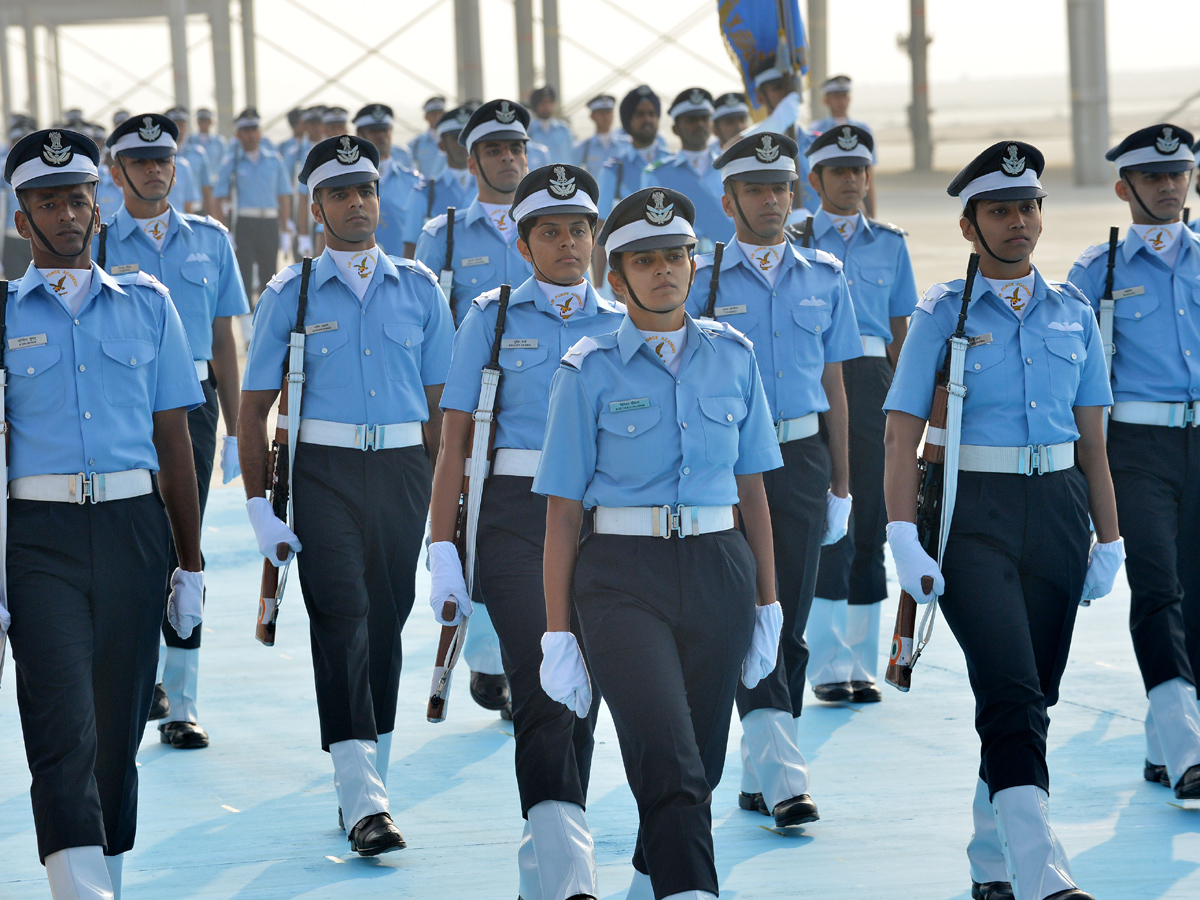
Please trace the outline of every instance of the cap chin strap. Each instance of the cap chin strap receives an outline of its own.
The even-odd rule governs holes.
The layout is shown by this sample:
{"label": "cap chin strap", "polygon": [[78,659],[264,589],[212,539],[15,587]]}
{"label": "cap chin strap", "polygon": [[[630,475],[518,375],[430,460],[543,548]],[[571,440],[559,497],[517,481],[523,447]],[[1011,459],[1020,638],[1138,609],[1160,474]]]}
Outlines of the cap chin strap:
{"label": "cap chin strap", "polygon": [[[314,199],[320,209],[323,221],[322,223],[327,231],[335,238],[340,241],[347,244],[362,243],[362,241],[350,241],[343,238],[334,231],[329,221],[329,218],[324,209],[323,203],[315,193],[319,188],[313,188],[313,193]],[[378,193],[378,182],[374,182],[376,193]]]}
{"label": "cap chin strap", "polygon": [[[758,237],[763,240],[773,241],[780,237],[782,233],[782,227],[779,234],[771,235],[761,233],[751,226],[742,208],[735,188],[731,193],[734,204],[742,221],[748,230]],[[786,223],[786,214],[782,217]]]}
{"label": "cap chin strap", "polygon": [[684,300],[678,304],[668,309],[658,310],[651,309],[647,307],[637,298],[636,294],[622,272],[622,277],[625,282],[629,297],[637,307],[648,313],[655,314],[664,314],[673,312],[686,304],[687,297],[689,296],[695,275],[694,254],[694,246],[687,249],[689,262],[693,264],[690,271],[689,282],[687,290],[684,295]]}
{"label": "cap chin strap", "polygon": [[96,202],[94,194],[88,217],[88,223],[81,249],[77,254],[66,254],[60,253],[51,241],[47,238],[36,224],[25,203],[22,192],[18,191],[16,195],[22,211],[26,217],[31,229],[38,238],[54,255],[64,259],[74,260],[90,250],[90,245],[95,223]]}
{"label": "cap chin strap", "polygon": [[176,177],[177,167],[173,165],[172,178],[167,190],[161,198],[153,199],[148,198],[141,193],[135,185],[133,181],[129,176],[123,160],[123,154],[117,154],[116,159],[122,171],[126,183],[139,199],[147,203],[155,203],[165,199],[176,184]]}
{"label": "cap chin strap", "polygon": [[978,225],[974,206],[972,205],[967,215],[968,220],[975,229],[977,238],[979,242],[986,252],[994,259],[1007,265],[1013,265],[1021,262],[1029,257],[1021,257],[1017,259],[1006,259],[998,256],[992,251],[983,236],[982,231]]}
{"label": "cap chin strap", "polygon": [[[1126,184],[1138,204],[1146,215],[1157,222],[1170,222],[1176,216],[1161,217],[1152,213],[1143,201],[1130,180],[1124,176],[1126,170],[1122,170],[1121,177]],[[1187,190],[1185,186],[1184,195],[1186,198]],[[1190,181],[1191,174],[1189,170],[1188,177]]]}
{"label": "cap chin strap", "polygon": [[470,152],[474,157],[477,163],[478,177],[481,177],[490,190],[498,194],[507,194],[511,197],[516,191],[503,191],[495,186],[488,177],[480,156],[478,152],[478,144],[472,147]]}

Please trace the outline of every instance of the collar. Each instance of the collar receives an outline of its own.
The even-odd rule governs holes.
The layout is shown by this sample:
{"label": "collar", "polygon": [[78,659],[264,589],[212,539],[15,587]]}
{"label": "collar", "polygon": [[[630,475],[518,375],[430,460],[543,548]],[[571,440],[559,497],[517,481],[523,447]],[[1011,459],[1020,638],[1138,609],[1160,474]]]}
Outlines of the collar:
{"label": "collar", "polygon": [[[641,332],[627,312],[617,331],[617,342],[622,363],[627,365],[639,349],[645,348],[647,352],[652,354]],[[690,315],[685,313],[686,345],[681,357],[679,372],[683,371],[692,356],[700,346],[710,347],[714,339],[702,330]]]}
{"label": "collar", "polygon": [[[542,289],[538,286],[536,276],[531,276],[511,292],[509,301],[510,307],[514,304],[530,302],[540,311],[557,319],[562,320],[558,312],[551,306]],[[588,317],[598,314],[598,295],[591,283],[585,276],[583,284],[584,290],[584,303],[579,313],[580,317]]]}
{"label": "collar", "polygon": [[[91,285],[88,294],[80,308],[81,313],[87,304],[100,290],[102,286],[121,294],[127,294],[116,280],[93,261],[91,265],[92,272]],[[17,301],[21,301],[38,287],[44,287],[46,295],[52,295],[44,278],[32,262],[21,279],[16,296]]]}
{"label": "collar", "polygon": [[477,220],[483,219],[491,227],[490,219],[480,202],[477,194],[466,209],[466,223],[468,226],[473,225]]}
{"label": "collar", "polygon": [[[669,157],[664,164],[668,164],[677,166],[690,167],[686,156],[684,155],[686,151],[680,151]],[[715,162],[719,155],[711,146],[706,148],[711,162]],[[705,151],[695,151],[699,153]]]}
{"label": "collar", "polygon": [[[722,272],[740,264],[752,272],[757,271],[742,251],[736,232],[726,243],[721,266]],[[786,248],[781,251],[781,258],[780,267],[785,268],[795,265],[807,266],[811,267],[811,263],[804,259],[801,249],[789,240],[785,239]]]}
{"label": "collar", "polygon": [[[1144,248],[1149,256],[1157,258],[1158,254],[1146,246],[1142,240],[1132,228],[1127,226],[1122,244],[1121,251],[1124,262],[1129,263],[1140,249]],[[1184,224],[1179,239],[1180,245],[1179,256],[1185,253],[1189,245],[1200,251],[1200,235],[1193,231],[1190,225]]]}
{"label": "collar", "polygon": [[[1026,317],[1041,300],[1063,302],[1057,291],[1052,291],[1036,267],[1031,264],[1032,271],[1034,276],[1034,285],[1031,299],[1025,312]],[[986,295],[992,296],[995,302],[1007,310],[1008,306],[993,294],[983,275],[978,275],[973,286],[973,293],[968,308],[973,306]]]}
{"label": "collar", "polygon": [[[141,230],[123,202],[113,217],[113,224],[116,228],[118,238],[123,241],[127,239],[132,232]],[[191,225],[184,220],[182,211],[170,205],[170,217],[167,235],[163,242],[164,246],[177,229],[181,229],[191,233]]]}
{"label": "collar", "polygon": [[[313,273],[316,285],[319,288],[332,278],[338,278],[338,267],[329,254],[324,252],[317,258]],[[398,270],[386,253],[380,248],[376,264],[376,272],[395,281],[399,280]]]}
{"label": "collar", "polygon": [[[813,232],[814,238],[822,238],[829,230],[836,230],[829,213],[821,206],[813,217]],[[860,223],[851,239],[852,241],[861,233],[864,240],[872,241],[874,237],[869,220],[866,216],[860,214]]]}

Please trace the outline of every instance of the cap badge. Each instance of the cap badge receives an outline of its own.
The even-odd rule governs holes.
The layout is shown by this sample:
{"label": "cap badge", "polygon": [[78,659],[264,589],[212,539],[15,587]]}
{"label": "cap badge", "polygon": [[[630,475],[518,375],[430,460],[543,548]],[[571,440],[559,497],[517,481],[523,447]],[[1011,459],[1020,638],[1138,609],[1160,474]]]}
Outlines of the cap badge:
{"label": "cap badge", "polygon": [[500,105],[495,114],[495,119],[502,124],[511,124],[516,117],[516,110],[512,108],[509,102],[505,99]]}
{"label": "cap badge", "polygon": [[59,167],[67,164],[72,159],[73,151],[71,145],[63,146],[61,133],[57,131],[51,131],[48,136],[50,143],[44,146],[42,157],[51,166]]}
{"label": "cap badge", "polygon": [[755,149],[755,153],[758,159],[764,163],[772,163],[776,161],[780,154],[780,147],[774,145],[773,138],[769,135],[764,135],[762,139],[762,146]]}
{"label": "cap badge", "polygon": [[840,149],[844,151],[850,151],[856,148],[859,142],[858,136],[855,134],[850,126],[843,126],[841,135],[837,139],[837,143]]}
{"label": "cap badge", "polygon": [[652,192],[650,202],[646,208],[645,216],[650,225],[663,226],[669,223],[674,218],[674,204],[665,205],[666,197],[663,191],[657,190]]}
{"label": "cap badge", "polygon": [[1165,155],[1174,153],[1179,148],[1180,140],[1178,137],[1173,137],[1173,128],[1169,126],[1164,126],[1162,133],[1155,141],[1155,147],[1158,152]]}
{"label": "cap badge", "polygon": [[154,123],[153,119],[149,116],[144,116],[142,121],[144,126],[138,129],[139,137],[146,142],[153,142],[159,139],[161,135],[161,127]]}
{"label": "cap badge", "polygon": [[551,193],[560,198],[566,199],[572,197],[577,191],[576,180],[573,176],[568,179],[565,167],[561,166],[554,166],[554,178],[549,183],[549,188]]}
{"label": "cap badge", "polygon": [[341,149],[338,149],[336,154],[339,162],[345,165],[351,165],[358,161],[360,157],[360,152],[358,147],[352,143],[349,136],[342,136],[340,139]]}
{"label": "cap badge", "polygon": [[1001,167],[1004,174],[1014,177],[1020,176],[1025,171],[1026,165],[1026,161],[1025,157],[1018,157],[1019,149],[1016,144],[1009,144],[1007,148],[1007,157],[1001,163]]}
{"label": "cap badge", "polygon": [[458,111],[455,116],[455,122],[465,127],[470,118],[470,112],[464,108]]}
{"label": "cap badge", "polygon": [[704,95],[700,89],[693,89],[689,94],[689,102],[694,105],[702,105],[705,101]]}
{"label": "cap badge", "polygon": [[381,122],[385,120],[387,115],[386,111],[381,106],[377,106],[372,109],[370,114],[376,122]]}

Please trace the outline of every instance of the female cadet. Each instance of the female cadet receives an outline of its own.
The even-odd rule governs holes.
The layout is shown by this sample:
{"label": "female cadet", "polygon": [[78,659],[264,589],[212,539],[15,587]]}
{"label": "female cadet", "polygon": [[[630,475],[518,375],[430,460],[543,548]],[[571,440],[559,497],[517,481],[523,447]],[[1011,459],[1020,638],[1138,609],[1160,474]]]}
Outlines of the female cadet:
{"label": "female cadet", "polygon": [[[711,830],[711,791],[720,780],[738,675],[751,687],[774,669],[783,614],[776,599],[771,527],[761,472],[783,465],[771,417],[749,340],[725,324],[693,321],[683,309],[693,276],[694,207],[685,196],[666,188],[647,188],[621,201],[607,221],[599,239],[608,253],[611,287],[628,305],[617,332],[582,340],[568,352],[552,383],[545,442],[533,490],[548,495],[545,562],[547,621],[540,680],[548,695],[585,714],[591,698],[588,670],[570,625],[572,594],[595,680],[612,712],[640,818],[630,899],[702,900],[718,894]],[[579,546],[585,508],[591,534]],[[735,528],[734,505],[739,505],[745,535]]]}
{"label": "female cadet", "polygon": [[[477,541],[478,583],[494,624],[510,689],[516,745],[515,760],[522,813],[527,821],[518,856],[522,900],[552,900],[597,896],[593,843],[584,815],[596,710],[579,709],[582,720],[548,698],[539,685],[540,641],[546,626],[541,577],[546,500],[530,491],[542,448],[550,383],[559,357],[581,337],[613,331],[620,322],[616,305],[600,298],[585,278],[597,220],[597,183],[585,170],[567,164],[537,168],[518,184],[510,214],[519,233],[518,248],[536,274],[510,293],[498,359],[503,372],[496,404],[494,461],[482,495]],[[431,603],[439,622],[445,600],[456,599],[459,615],[472,613],[453,539],[466,458],[470,455],[473,413],[479,404],[482,368],[488,363],[496,335],[499,289],[477,296],[461,321],[441,402],[445,417],[431,504]]]}
{"label": "female cadet", "polygon": [[[1042,154],[1029,144],[1010,140],[989,147],[958,174],[947,190],[964,205],[959,227],[981,257],[965,325],[973,340],[966,352],[957,502],[940,572],[917,539],[915,520],[918,479],[917,449],[929,415],[935,382],[961,309],[963,281],[934,285],[916,308],[887,399],[885,494],[889,520],[887,531],[901,587],[923,603],[942,593],[942,610],[965,655],[976,702],[976,728],[981,739],[981,763],[974,805],[975,834],[968,847],[974,900],[1090,900],[1072,881],[1065,851],[1048,824],[1047,709],[1057,701],[1079,600],[1108,594],[1124,554],[1103,440],[1102,411],[1111,401],[1095,316],[1072,284],[1046,282],[1029,261],[1041,232]],[[1089,550],[1089,510],[1098,542]],[[933,577],[933,592],[922,593],[922,576]]]}

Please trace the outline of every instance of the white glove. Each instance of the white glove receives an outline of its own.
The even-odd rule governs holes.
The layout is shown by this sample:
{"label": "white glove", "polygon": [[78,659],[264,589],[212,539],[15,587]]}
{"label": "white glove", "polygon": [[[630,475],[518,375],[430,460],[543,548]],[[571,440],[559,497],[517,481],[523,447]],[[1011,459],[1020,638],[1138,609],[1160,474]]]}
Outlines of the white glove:
{"label": "white glove", "polygon": [[[919,603],[926,603],[944,592],[945,583],[936,561],[929,556],[919,542],[915,524],[910,522],[894,521],[887,524],[886,533],[896,567],[900,586]],[[933,579],[933,590],[926,595],[920,582],[927,576]]]}
{"label": "white glove", "polygon": [[222,483],[227,484],[241,474],[236,436],[224,435],[220,455],[220,463],[222,471]]}
{"label": "white glove", "polygon": [[1089,554],[1089,563],[1080,601],[1089,601],[1107,596],[1112,591],[1116,575],[1126,556],[1123,538],[1119,538],[1115,541],[1104,543],[1097,542],[1092,544]]}
{"label": "white glove", "polygon": [[297,238],[297,248],[298,252],[301,257],[307,256],[312,257],[314,248],[312,235],[299,235]]}
{"label": "white glove", "polygon": [[[472,614],[473,608],[465,583],[461,561],[457,549],[453,543],[448,541],[431,542],[427,553],[430,561],[431,585],[430,605],[433,610],[435,619],[441,626],[453,626]],[[446,601],[453,601],[456,605],[454,616],[449,619],[443,618],[443,608]]]}
{"label": "white glove", "polygon": [[[254,497],[247,500],[247,512],[262,555],[278,568],[290,561],[302,548],[300,541],[291,529],[275,515],[270,502],[263,497]],[[286,559],[280,560],[277,555],[277,544],[288,544],[289,549]]]}
{"label": "white glove", "polygon": [[202,571],[193,572],[175,568],[170,580],[170,593],[167,600],[167,619],[181,639],[187,639],[201,622],[204,591],[204,576]]}
{"label": "white glove", "polygon": [[589,679],[582,655],[575,637],[571,632],[547,631],[542,636],[541,643],[543,658],[540,669],[540,679],[543,690],[552,700],[562,703],[572,709],[579,718],[585,718],[590,708],[592,696]]}
{"label": "white glove", "polygon": [[279,236],[279,252],[285,255],[290,255],[292,247],[292,236],[290,230],[281,230]]}
{"label": "white glove", "polygon": [[825,529],[821,545],[829,545],[840,541],[847,533],[852,504],[852,496],[848,493],[846,497],[840,498],[835,495],[831,491],[827,491],[825,522]]}
{"label": "white glove", "polygon": [[742,682],[749,689],[755,688],[760,681],[774,670],[777,660],[779,642],[783,621],[781,604],[777,601],[764,606],[755,606],[755,623],[750,646],[742,666]]}

